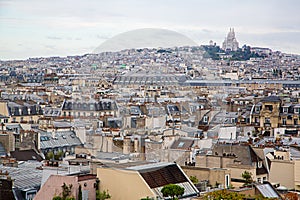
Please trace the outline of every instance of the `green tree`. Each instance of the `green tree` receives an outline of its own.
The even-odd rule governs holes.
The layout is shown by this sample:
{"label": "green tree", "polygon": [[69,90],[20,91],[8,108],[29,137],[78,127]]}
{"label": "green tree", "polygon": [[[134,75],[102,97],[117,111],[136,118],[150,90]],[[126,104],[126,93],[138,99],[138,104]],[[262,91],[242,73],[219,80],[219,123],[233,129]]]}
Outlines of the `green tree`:
{"label": "green tree", "polygon": [[81,185],[79,185],[78,198],[78,200],[82,200],[82,189]]}
{"label": "green tree", "polygon": [[204,197],[205,200],[212,199],[216,200],[227,199],[236,200],[240,200],[244,199],[245,195],[243,194],[241,194],[233,192],[229,192],[226,190],[219,190],[217,191],[211,192],[206,194]]}
{"label": "green tree", "polygon": [[174,200],[178,197],[184,194],[184,188],[178,185],[174,184],[169,184],[165,186],[161,189],[161,191],[164,197],[170,197]]}
{"label": "green tree", "polygon": [[192,183],[194,184],[198,184],[199,182],[199,181],[196,176],[191,176],[189,177]]}
{"label": "green tree", "polygon": [[242,177],[245,181],[245,185],[244,183],[245,186],[251,184],[253,181],[252,177],[252,173],[247,171],[245,171],[242,173]]}
{"label": "green tree", "polygon": [[51,151],[49,151],[46,155],[46,160],[49,160],[54,159],[54,153]]}
{"label": "green tree", "polygon": [[54,200],[61,200],[63,199],[59,196],[55,196],[51,199]]}
{"label": "green tree", "polygon": [[64,154],[62,151],[58,151],[54,156],[55,160],[61,160]]}
{"label": "green tree", "polygon": [[64,184],[61,186],[63,191],[62,192],[62,200],[66,200],[71,193],[71,192],[73,185],[71,184],[67,185],[66,183],[62,183]]}
{"label": "green tree", "polygon": [[109,191],[105,191],[101,192],[98,190],[96,192],[96,200],[104,200],[112,198],[111,197],[111,195],[107,192]]}

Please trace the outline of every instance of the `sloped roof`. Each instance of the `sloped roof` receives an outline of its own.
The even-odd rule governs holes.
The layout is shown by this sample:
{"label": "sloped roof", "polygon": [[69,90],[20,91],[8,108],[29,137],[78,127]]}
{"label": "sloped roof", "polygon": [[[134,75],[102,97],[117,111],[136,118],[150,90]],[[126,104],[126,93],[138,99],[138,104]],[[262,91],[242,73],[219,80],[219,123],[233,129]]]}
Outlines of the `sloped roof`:
{"label": "sloped roof", "polygon": [[43,159],[35,150],[31,149],[27,150],[21,150],[11,151],[10,153],[13,158],[16,158],[17,161],[24,161],[33,160],[42,161]]}
{"label": "sloped roof", "polygon": [[166,185],[171,184],[176,184],[184,188],[184,192],[183,197],[194,196],[196,196],[199,192],[176,163],[153,163],[152,164],[148,164],[139,166],[131,167],[130,167],[126,169],[138,171],[147,184],[158,196],[162,197],[161,189]]}
{"label": "sloped roof", "polygon": [[181,149],[188,150],[193,146],[194,142],[194,140],[193,139],[185,138],[179,138],[178,140],[174,141],[174,142],[171,147],[171,149]]}
{"label": "sloped roof", "polygon": [[41,164],[37,162],[31,163],[26,162],[22,164],[21,164],[17,167],[11,167],[1,166],[0,164],[0,170],[5,171],[7,171],[11,177],[14,181],[14,187],[19,189],[32,188],[39,187],[41,183],[42,175],[42,170],[36,169],[36,167],[41,166]]}
{"label": "sloped roof", "polygon": [[262,102],[281,102],[280,98],[277,96],[266,96],[268,97],[264,97],[261,101]]}
{"label": "sloped roof", "polygon": [[214,155],[216,151],[218,154],[219,155],[223,155],[223,153],[234,153],[238,160],[240,160],[242,164],[247,165],[252,165],[252,162],[262,161],[255,153],[251,147],[252,146],[247,145],[225,144],[216,144],[213,149],[213,153]]}
{"label": "sloped roof", "polygon": [[255,186],[264,197],[271,198],[280,198],[279,194],[276,191],[270,184],[262,184],[260,185],[255,185]]}
{"label": "sloped roof", "polygon": [[177,165],[173,164],[175,165],[170,165],[163,167],[155,169],[141,170],[139,171],[144,180],[146,181],[150,188],[154,188],[164,186],[170,184],[180,183],[188,181],[187,180],[187,179],[182,172],[178,169]]}
{"label": "sloped roof", "polygon": [[56,137],[52,138],[52,133],[49,133],[38,130],[38,133],[39,131],[41,135],[40,140],[40,148],[43,149],[59,147],[78,146],[82,145],[82,143],[80,140],[73,131],[55,132],[55,136]]}

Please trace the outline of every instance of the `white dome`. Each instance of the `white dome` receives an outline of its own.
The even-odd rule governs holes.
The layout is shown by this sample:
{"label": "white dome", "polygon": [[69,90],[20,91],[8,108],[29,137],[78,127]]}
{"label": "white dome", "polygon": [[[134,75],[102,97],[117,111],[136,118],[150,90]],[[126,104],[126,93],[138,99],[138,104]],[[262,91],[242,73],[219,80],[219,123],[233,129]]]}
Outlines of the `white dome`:
{"label": "white dome", "polygon": [[139,29],[126,32],[117,35],[107,40],[94,50],[94,53],[109,52],[120,51],[120,50],[136,48],[151,48],[168,47],[191,46],[197,46],[197,44],[193,41],[184,35],[177,32],[163,29],[144,28],[146,29]]}

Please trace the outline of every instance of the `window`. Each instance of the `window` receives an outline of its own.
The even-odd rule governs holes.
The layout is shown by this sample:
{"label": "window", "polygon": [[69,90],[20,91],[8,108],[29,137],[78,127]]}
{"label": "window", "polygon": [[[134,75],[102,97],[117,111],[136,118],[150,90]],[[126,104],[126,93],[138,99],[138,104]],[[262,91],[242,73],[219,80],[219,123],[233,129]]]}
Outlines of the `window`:
{"label": "window", "polygon": [[272,112],[273,108],[273,106],[271,105],[265,105],[265,109]]}
{"label": "window", "polygon": [[260,111],[260,107],[258,106],[255,107],[255,112],[259,112]]}
{"label": "window", "polygon": [[265,119],[265,123],[270,123],[270,118],[266,117]]}
{"label": "window", "polygon": [[4,123],[8,123],[8,119],[4,119]]}
{"label": "window", "polygon": [[255,123],[259,123],[259,117],[255,117]]}
{"label": "window", "polygon": [[267,181],[267,177],[263,177],[263,181]]}
{"label": "window", "polygon": [[180,142],[178,145],[178,147],[183,147],[183,146],[185,143],[184,142]]}
{"label": "window", "polygon": [[94,104],[90,104],[90,110],[94,110]]}
{"label": "window", "polygon": [[282,125],[286,125],[286,118],[282,118]]}
{"label": "window", "polygon": [[294,108],[294,113],[297,114],[299,113],[299,108],[297,107],[298,108]]}
{"label": "window", "polygon": [[260,183],[261,183],[261,178],[257,178],[257,182]]}
{"label": "window", "polygon": [[283,113],[287,113],[288,111],[288,107],[283,107]]}
{"label": "window", "polygon": [[236,118],[231,118],[231,123],[236,123]]}
{"label": "window", "polygon": [[257,164],[258,169],[259,168],[262,168],[262,161],[259,161]]}
{"label": "window", "polygon": [[229,188],[230,184],[230,176],[231,175],[227,174],[225,176],[225,188]]}
{"label": "window", "polygon": [[208,116],[204,116],[203,118],[203,122],[206,123],[208,122]]}
{"label": "window", "polygon": [[298,125],[298,119],[294,119],[294,125]]}

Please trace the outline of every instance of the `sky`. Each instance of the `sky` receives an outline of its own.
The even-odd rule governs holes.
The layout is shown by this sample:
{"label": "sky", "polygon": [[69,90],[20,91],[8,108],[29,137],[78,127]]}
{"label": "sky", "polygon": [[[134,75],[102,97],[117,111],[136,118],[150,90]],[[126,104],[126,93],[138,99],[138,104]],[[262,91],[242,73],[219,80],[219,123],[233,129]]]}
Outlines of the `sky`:
{"label": "sky", "polygon": [[0,60],[21,59],[26,59],[30,57],[39,57],[81,55],[91,52],[102,43],[108,39],[123,32],[141,28],[163,28],[178,32],[187,36],[200,45],[207,44],[212,40],[221,45],[230,28],[234,28],[237,39],[241,46],[245,44],[252,46],[267,47],[287,53],[293,53],[300,54],[300,0],[294,0],[166,0],[0,0]]}

